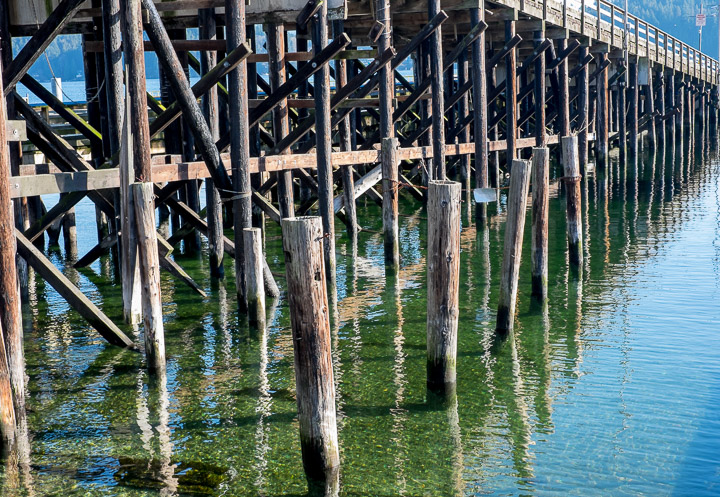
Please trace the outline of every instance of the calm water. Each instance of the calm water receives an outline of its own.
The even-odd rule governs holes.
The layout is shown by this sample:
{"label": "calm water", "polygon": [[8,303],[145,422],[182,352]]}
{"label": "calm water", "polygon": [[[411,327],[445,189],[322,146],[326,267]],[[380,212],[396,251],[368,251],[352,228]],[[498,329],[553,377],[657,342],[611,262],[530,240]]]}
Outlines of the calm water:
{"label": "calm water", "polygon": [[[342,462],[340,495],[407,496],[504,495],[720,495],[720,162],[692,156],[686,148],[683,159],[645,160],[636,171],[614,164],[608,174],[589,177],[584,185],[585,268],[580,280],[569,274],[565,249],[564,197],[556,192],[551,200],[549,307],[537,310],[530,301],[529,235],[526,241],[520,284],[519,313],[514,337],[499,347],[492,346],[504,227],[502,211],[483,232],[468,224],[463,230],[457,401],[443,407],[428,400],[425,388],[425,214],[413,200],[401,203],[402,270],[397,281],[385,280],[381,234],[361,233],[356,257],[345,235],[338,239],[338,303],[332,328]],[[252,333],[237,315],[230,262],[227,288],[210,283],[205,259],[180,254],[176,258],[210,294],[205,300],[163,275],[169,377],[164,385],[148,379],[141,355],[108,346],[44,282],[36,281],[31,304],[25,308],[27,371],[29,381],[28,450],[0,471],[1,495],[130,495],[237,495],[264,496],[303,495],[307,490],[300,457],[288,310],[284,298],[271,311],[271,325],[266,334]],[[66,272],[116,320],[121,315],[118,283],[105,279],[115,273],[105,258],[86,270]],[[96,243],[90,207],[79,207],[81,254]],[[273,272],[283,273],[278,227],[269,223],[267,246]],[[362,226],[379,232],[381,221],[379,206],[361,204]],[[52,253],[55,263],[64,264],[62,252]]]}

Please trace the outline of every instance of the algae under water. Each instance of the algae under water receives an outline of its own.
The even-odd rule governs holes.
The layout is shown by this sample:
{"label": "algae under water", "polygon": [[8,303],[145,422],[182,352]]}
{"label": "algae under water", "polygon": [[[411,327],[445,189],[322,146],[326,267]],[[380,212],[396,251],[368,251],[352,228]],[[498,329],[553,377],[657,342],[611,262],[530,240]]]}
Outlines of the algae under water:
{"label": "algae under water", "polygon": [[[503,197],[487,228],[477,230],[470,214],[463,217],[462,248],[457,400],[442,407],[428,400],[425,383],[425,214],[416,201],[401,198],[401,270],[397,278],[385,276],[382,235],[362,232],[355,251],[338,224],[338,303],[333,309],[333,354],[342,463],[339,495],[406,496],[503,495],[720,495],[720,227],[720,164],[716,157],[700,157],[679,145],[675,156],[647,158],[636,167],[613,162],[609,170],[589,175],[583,182],[584,267],[579,279],[568,270],[563,192],[554,192],[550,202],[549,305],[537,308],[530,300],[529,235],[525,237],[515,334],[499,347],[492,347],[504,229]],[[294,392],[293,356],[286,299],[270,307],[267,332],[253,333],[237,313],[231,261],[227,261],[227,283],[211,282],[204,257],[178,253],[175,258],[209,294],[204,299],[167,275],[162,275],[168,367],[166,382],[149,379],[140,354],[107,345],[42,279],[35,278],[30,303],[23,308],[28,383],[27,450],[0,468],[1,495],[242,495],[261,496],[304,495],[307,489],[301,461]],[[121,319],[120,285],[107,256],[85,270],[75,271],[56,250],[50,256],[113,320]],[[80,254],[95,244],[92,206],[83,202],[78,208]],[[284,273],[278,226],[268,222],[267,251],[272,271]],[[359,203],[360,225],[379,232],[382,223],[379,207],[370,201]]]}

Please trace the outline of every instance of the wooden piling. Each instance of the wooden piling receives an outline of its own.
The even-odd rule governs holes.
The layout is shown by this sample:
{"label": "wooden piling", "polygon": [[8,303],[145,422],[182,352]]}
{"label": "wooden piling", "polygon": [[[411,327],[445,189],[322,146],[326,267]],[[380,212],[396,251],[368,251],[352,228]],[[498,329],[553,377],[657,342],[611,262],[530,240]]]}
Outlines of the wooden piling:
{"label": "wooden piling", "polygon": [[632,163],[637,164],[638,155],[639,137],[638,119],[639,111],[638,71],[638,61],[636,56],[632,56],[630,60],[628,75],[628,89],[629,111],[628,116],[629,138],[629,152]]}
{"label": "wooden piling", "polygon": [[[286,82],[285,39],[285,26],[281,23],[271,23],[266,26],[267,48],[269,58],[268,73],[271,90],[274,92]],[[293,172],[287,171],[278,172],[278,202],[280,209],[280,213],[283,218],[295,216],[293,185]],[[276,143],[289,134],[290,130],[289,111],[286,97],[273,110],[273,135]]]}
{"label": "wooden piling", "polygon": [[[517,150],[516,146],[517,136],[517,78],[516,49],[512,47],[505,59],[506,67],[506,136],[507,153],[506,160],[509,169],[517,155]],[[516,34],[515,20],[505,20],[505,36],[506,42],[510,41]]]}
{"label": "wooden piling", "polygon": [[618,112],[618,142],[620,163],[625,163],[627,159],[627,122],[628,118],[626,108],[627,110],[627,104],[626,102],[628,95],[629,78],[627,68],[618,81]]}
{"label": "wooden piling", "polygon": [[549,151],[547,147],[533,148],[532,165],[532,238],[531,249],[532,271],[532,295],[541,301],[546,301],[548,289],[548,235],[549,213]]}
{"label": "wooden piling", "polygon": [[677,98],[676,98],[679,109],[676,120],[676,130],[679,143],[682,150],[684,144],[685,130],[685,107],[686,103],[685,98],[685,83],[682,79],[676,89],[677,93]]}
{"label": "wooden piling", "polygon": [[[547,142],[546,119],[546,78],[545,74],[546,66],[546,57],[542,55],[536,58],[535,62],[534,91],[535,115],[535,134],[537,147],[545,147]],[[539,30],[534,32],[534,43],[536,47],[540,46],[545,40],[545,34],[544,30]]]}
{"label": "wooden piling", "polygon": [[[359,230],[355,197],[355,185],[352,166],[342,166],[343,201],[344,205],[347,231],[353,244],[357,241],[357,234]],[[338,124],[338,140],[341,151],[349,151],[353,150],[353,135],[351,123],[351,115],[347,114]],[[336,85],[339,90],[348,84],[348,67],[347,60],[341,59],[335,60],[335,75]],[[333,30],[334,38],[344,32],[344,21],[337,20],[333,22]],[[383,114],[381,109],[381,120]]]}
{"label": "wooden piling", "polygon": [[[482,32],[473,43],[472,48],[473,109],[474,117],[475,165],[475,188],[488,188],[488,163],[489,159],[488,138],[487,77],[485,47],[485,32]],[[470,12],[471,16],[471,26],[474,27],[484,21],[484,0],[481,0],[478,8],[472,8]],[[480,227],[484,225],[487,211],[485,203],[478,203],[476,207],[476,221]]]}
{"label": "wooden piling", "polygon": [[[223,207],[220,195],[211,177],[205,182],[208,232],[208,244],[210,273],[211,277],[220,279],[224,278],[223,221]],[[207,122],[214,141],[220,139],[220,116],[217,85],[212,87],[202,98],[202,107],[204,116]],[[217,26],[215,16],[215,9],[199,9],[199,23],[200,39],[217,39]],[[212,51],[204,51],[200,54],[201,72],[204,77],[217,63],[217,53]]]}
{"label": "wooden piling", "polygon": [[665,115],[668,111],[666,101],[666,84],[662,65],[658,70],[657,76],[658,86],[659,88],[657,94],[657,107],[660,115],[658,119],[659,124],[658,129],[658,142],[662,144],[663,147],[666,147],[666,127],[670,125],[665,119]]}
{"label": "wooden piling", "polygon": [[675,77],[672,69],[667,76],[667,102],[668,108],[671,113],[671,115],[668,122],[670,143],[674,146],[677,135],[676,124],[676,115],[675,110],[676,100]]}
{"label": "wooden piling", "polygon": [[383,228],[386,265],[390,266],[398,270],[400,261],[399,250],[398,202],[399,192],[399,167],[398,152],[399,144],[397,138],[385,138],[382,142],[381,156],[382,162],[383,194]]}
{"label": "wooden piling", "polygon": [[[120,181],[119,195],[121,236],[120,240],[122,261],[121,265],[122,285],[123,317],[126,323],[134,325],[139,324],[142,320],[142,306],[141,295],[142,291],[138,255],[137,231],[135,221],[135,210],[131,185],[134,181],[135,175],[133,161],[133,146],[130,99],[123,96],[123,110],[118,124],[121,131],[121,139],[118,145],[120,157],[119,171]],[[129,92],[129,83],[127,87]]]}
{"label": "wooden piling", "polygon": [[[589,121],[589,67],[586,63],[581,70],[578,76],[577,82],[578,92],[578,117],[577,128],[579,148],[580,168],[584,175],[589,159],[588,155]],[[579,57],[581,60],[585,58],[589,55],[589,48],[584,45],[580,47]]]}
{"label": "wooden piling", "polygon": [[[560,124],[559,131],[561,136],[567,136],[571,133],[570,118],[570,99],[568,61],[567,57],[564,57],[558,68],[558,75],[560,90],[559,99],[560,107],[559,112]],[[568,42],[567,38],[559,39],[559,48],[558,52],[562,54],[568,49]]]}
{"label": "wooden piling", "polygon": [[[232,183],[234,192],[233,211],[234,238],[236,250],[235,264],[236,274],[236,290],[240,309],[246,309],[244,264],[243,229],[252,227],[252,215],[250,169],[247,74],[247,63],[244,59],[237,67],[228,74],[231,167],[233,172]],[[229,53],[245,42],[247,37],[246,32],[245,0],[225,0],[227,52]]]}
{"label": "wooden piling", "polygon": [[655,120],[655,92],[653,82],[653,77],[652,62],[648,62],[649,67],[648,70],[648,83],[645,90],[645,110],[644,114],[652,116],[648,123],[648,144],[651,151],[657,150],[657,140]]}
{"label": "wooden piling", "polygon": [[266,314],[265,307],[265,294],[263,270],[263,257],[262,231],[258,228],[247,228],[243,230],[245,256],[244,261],[247,286],[247,294],[248,316],[250,325],[261,330],[265,329]]}
{"label": "wooden piling", "polygon": [[[601,72],[597,80],[597,117],[596,148],[599,167],[607,167],[609,160],[609,113],[608,74],[608,69],[604,68]],[[599,64],[603,65],[607,58],[607,54],[600,54]]]}
{"label": "wooden piling", "polygon": [[142,303],[147,363],[149,369],[153,371],[164,370],[165,364],[164,332],[160,291],[160,273],[154,207],[154,197],[152,181],[152,167],[150,153],[150,137],[148,115],[146,108],[146,90],[141,0],[126,0],[125,9],[123,13],[125,30],[123,39],[127,77],[129,82],[127,97],[129,101],[130,111],[129,119],[132,126],[132,158],[136,183],[131,186],[135,213],[135,221],[137,232],[139,263],[142,291]]}
{"label": "wooden piling", "polygon": [[[332,160],[332,141],[329,67],[325,64],[314,74],[314,92],[316,115],[316,146],[319,210],[322,218],[324,234],[326,238],[323,245],[325,257],[325,275],[328,281],[329,290],[332,295],[336,292],[336,267],[333,195]],[[316,16],[313,27],[313,51],[316,56],[328,45],[327,3],[323,2]]]}
{"label": "wooden piling", "polygon": [[515,160],[512,165],[510,177],[510,186],[507,203],[507,217],[504,241],[504,252],[500,278],[500,292],[497,317],[496,333],[501,336],[505,336],[513,331],[517,296],[517,291],[523,241],[527,199],[531,173],[530,161]]}
{"label": "wooden piling", "polygon": [[580,182],[581,178],[579,162],[578,143],[577,136],[561,137],[561,142],[564,170],[564,179],[566,187],[567,203],[566,216],[567,214],[567,223],[569,259],[571,268],[576,269],[581,268],[583,259],[582,242],[582,218],[581,195],[581,187]]}
{"label": "wooden piling", "polygon": [[[15,428],[14,397],[19,406],[24,406],[24,377],[23,332],[21,319],[19,287],[17,278],[15,229],[10,191],[10,157],[7,138],[6,103],[3,93],[3,84],[0,80],[0,261],[0,436],[6,444],[13,441]],[[0,75],[3,65],[0,59]]]}
{"label": "wooden piling", "polygon": [[287,290],[292,328],[299,427],[304,469],[309,480],[326,481],[328,474],[339,467],[339,456],[335,404],[335,391],[332,362],[328,296],[324,265],[324,230],[320,217],[300,217],[282,220],[283,244],[286,264]]}
{"label": "wooden piling", "polygon": [[142,289],[142,302],[146,356],[148,369],[155,372],[163,371],[166,367],[164,332],[160,284],[160,268],[154,211],[154,195],[152,183],[133,183],[132,188],[136,219],[139,258]]}
{"label": "wooden piling", "polygon": [[[445,179],[446,175],[445,142],[445,123],[444,114],[445,110],[444,97],[444,82],[442,36],[442,27],[438,27],[429,37],[431,77],[432,109],[432,136],[433,158],[433,170],[432,179]],[[428,19],[434,18],[441,11],[441,0],[428,0]]]}
{"label": "wooden piling", "polygon": [[[69,260],[76,260],[78,255],[77,236],[75,209],[71,207],[65,214],[62,219],[62,227],[63,231],[64,245],[66,256]],[[61,198],[62,198],[68,194],[61,194]]]}
{"label": "wooden piling", "polygon": [[460,230],[461,226],[461,183],[434,180],[429,183],[427,212],[428,218],[427,287],[428,291],[427,308],[427,385],[429,390],[445,395],[454,393],[456,380],[457,333],[458,329],[459,307]]}

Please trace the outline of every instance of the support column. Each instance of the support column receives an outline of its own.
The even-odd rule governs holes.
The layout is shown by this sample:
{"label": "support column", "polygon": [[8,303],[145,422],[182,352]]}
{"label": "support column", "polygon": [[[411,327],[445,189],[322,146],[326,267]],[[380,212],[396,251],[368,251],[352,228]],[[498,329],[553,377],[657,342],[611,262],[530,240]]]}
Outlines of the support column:
{"label": "support column", "polygon": [[[15,419],[14,403],[18,409],[24,409],[24,372],[23,333],[20,308],[21,303],[17,276],[16,257],[17,252],[10,186],[10,158],[7,137],[6,104],[3,95],[3,84],[0,80],[0,436],[4,442],[10,442],[14,439]],[[0,60],[0,74],[3,67],[2,60]]]}
{"label": "support column", "polygon": [[637,165],[638,157],[638,131],[638,110],[639,102],[638,79],[638,61],[637,56],[631,56],[629,65],[628,76],[628,88],[629,112],[628,116],[629,136],[629,153],[632,164]]}
{"label": "support column", "polygon": [[504,252],[500,278],[500,293],[497,316],[496,333],[500,336],[505,336],[513,331],[517,297],[517,291],[523,241],[527,198],[530,181],[530,161],[515,160],[512,165],[507,207],[507,218],[504,241]]}
{"label": "support column", "polygon": [[400,259],[399,252],[398,202],[398,170],[399,164],[397,153],[399,144],[397,138],[384,138],[382,142],[381,156],[382,162],[383,192],[383,223],[385,258],[386,265],[398,271]]}
{"label": "support column", "polygon": [[677,135],[676,124],[676,114],[675,110],[676,102],[676,94],[674,70],[670,70],[667,79],[667,91],[668,111],[672,113],[668,122],[670,143],[674,146]]}
{"label": "support column", "polygon": [[[251,199],[250,171],[247,72],[247,63],[244,59],[237,67],[228,74],[228,91],[230,103],[231,161],[233,187],[236,198],[233,203],[235,253],[236,285],[239,306],[242,311],[246,309],[243,229],[251,227],[252,206]],[[246,41],[247,35],[246,31],[245,0],[225,0],[227,49],[228,54]]]}
{"label": "support column", "polygon": [[[329,293],[334,296],[336,292],[336,267],[333,193],[331,131],[330,87],[329,78],[329,67],[325,64],[314,74],[314,91],[316,115],[316,141],[317,153],[319,209],[323,223],[323,227],[325,262],[325,272],[328,283]],[[313,31],[313,51],[315,55],[328,45],[327,3],[323,3],[314,22]]]}
{"label": "support column", "polygon": [[[205,183],[208,232],[209,265],[211,277],[224,279],[224,267],[223,263],[224,253],[222,205],[221,198],[212,178],[207,178]],[[217,86],[213,85],[211,89],[203,95],[202,100],[203,113],[215,142],[220,138],[219,104]],[[217,26],[214,8],[198,10],[200,38],[211,40],[217,39]],[[201,75],[207,74],[217,63],[217,53],[212,51],[201,51]]]}
{"label": "support column", "polygon": [[[506,159],[508,170],[516,157],[517,123],[517,76],[516,49],[512,47],[505,59],[506,67],[506,129],[507,155]],[[511,20],[505,20],[505,38],[507,44],[516,34],[515,21]]]}
{"label": "support column", "polygon": [[327,280],[316,275],[325,273],[323,250],[325,230],[317,217],[302,217],[282,220],[283,244],[285,255],[288,296],[292,329],[298,415],[303,464],[308,481],[326,482],[332,480],[340,465],[336,419],[335,390],[331,352],[331,342]]}
{"label": "support column", "polygon": [[260,330],[264,330],[266,326],[265,294],[263,270],[264,254],[263,256],[262,230],[258,228],[247,228],[243,230],[245,257],[247,284],[248,317],[250,325]]}
{"label": "support column", "polygon": [[[584,174],[589,160],[588,153],[589,113],[589,65],[586,64],[580,72],[577,79],[578,93],[578,128],[577,132],[578,138],[580,166],[581,174]],[[580,46],[579,58],[582,60],[589,55],[589,48],[586,46]]]}
{"label": "support column", "polygon": [[[546,68],[546,57],[542,53],[535,61],[534,99],[535,105],[535,134],[537,147],[545,147],[547,143],[546,120],[546,78],[545,74]],[[542,44],[545,40],[545,30],[539,30],[534,32],[534,44],[536,48]]]}
{"label": "support column", "polygon": [[578,140],[576,136],[561,137],[561,142],[566,189],[567,203],[566,211],[567,223],[567,235],[570,267],[577,272],[582,266],[583,259],[582,238],[582,223],[581,189],[580,182],[581,178],[578,153]]}
{"label": "support column", "polygon": [[[608,101],[609,97],[608,90],[608,69],[606,68],[600,72],[597,81],[597,124],[596,141],[597,161],[599,167],[607,167],[609,163],[609,135],[608,124],[609,114]],[[607,54],[600,54],[598,65],[602,65],[607,59]]]}
{"label": "support column", "polygon": [[[344,208],[347,222],[346,223],[348,234],[353,244],[357,242],[357,234],[359,230],[357,219],[357,212],[354,192],[355,188],[354,181],[353,170],[352,166],[342,166],[342,177]],[[339,143],[341,151],[349,151],[353,150],[352,130],[351,121],[351,112],[346,115],[338,124],[338,129]],[[335,62],[335,76],[336,86],[338,90],[345,86],[348,81],[348,65],[346,59],[337,59]],[[334,38],[344,32],[344,21],[336,19],[333,23]],[[383,115],[381,110],[381,120]]]}
{"label": "support column", "polygon": [[[488,136],[487,80],[485,46],[485,35],[484,30],[473,43],[472,48],[473,109],[474,115],[475,163],[475,188],[488,188],[488,163],[489,159]],[[484,21],[484,0],[480,0],[480,7],[471,9],[471,28]],[[476,204],[476,221],[479,226],[484,226],[487,215],[486,203]]]}
{"label": "support column", "polygon": [[532,232],[531,249],[532,271],[532,295],[539,300],[544,302],[547,298],[548,286],[548,237],[549,215],[549,151],[547,147],[533,148],[532,165]]}
{"label": "support column", "polygon": [[652,116],[649,122],[649,129],[648,142],[650,150],[653,151],[657,149],[657,141],[655,119],[654,115],[655,111],[655,96],[653,84],[653,77],[652,62],[648,61],[648,83],[646,88],[645,113]]}
{"label": "support column", "polygon": [[[566,56],[558,67],[558,75],[560,90],[560,100],[559,98],[560,107],[558,116],[560,121],[560,137],[569,136],[571,132],[570,119],[570,106],[569,83],[568,60]],[[568,39],[559,39],[559,48],[558,53],[563,54],[567,48],[568,44]]]}
{"label": "support column", "polygon": [[618,136],[619,156],[621,164],[625,163],[627,159],[627,121],[626,104],[628,81],[628,73],[627,69],[618,81],[618,127]]}
{"label": "support column", "polygon": [[142,300],[147,366],[152,371],[164,371],[165,365],[164,330],[162,318],[162,308],[160,290],[160,276],[154,207],[154,197],[152,179],[152,167],[150,153],[150,138],[147,105],[142,17],[140,0],[126,0],[123,16],[125,20],[123,41],[128,83],[127,87],[130,111],[129,118],[132,125],[132,151],[135,179],[136,183],[132,185],[133,198],[138,239],[139,262],[142,288]]}
{"label": "support column", "polygon": [[[432,113],[432,136],[433,158],[433,170],[432,179],[445,179],[446,175],[445,152],[444,89],[444,82],[442,38],[442,27],[437,27],[429,38],[431,71]],[[433,19],[441,10],[441,0],[428,0],[428,19]]]}
{"label": "support column", "polygon": [[447,397],[455,393],[456,381],[457,337],[459,314],[460,235],[461,221],[461,184],[449,181],[431,181],[429,185],[428,198],[428,262],[427,286],[428,290],[427,307],[427,385],[429,390]]}
{"label": "support column", "polygon": [[[266,26],[267,42],[267,49],[269,57],[269,77],[271,89],[274,93],[286,81],[285,44],[285,29],[282,23],[271,23]],[[278,172],[278,201],[282,218],[295,217],[293,187],[293,175],[291,170]],[[273,110],[273,133],[276,143],[289,134],[290,128],[287,100],[285,97]]]}
{"label": "support column", "polygon": [[657,105],[660,115],[659,125],[657,130],[658,134],[658,142],[661,143],[663,147],[666,147],[666,127],[670,124],[663,118],[668,111],[666,103],[666,87],[663,67],[660,67],[657,74],[657,77],[659,88],[657,95],[658,101]]}

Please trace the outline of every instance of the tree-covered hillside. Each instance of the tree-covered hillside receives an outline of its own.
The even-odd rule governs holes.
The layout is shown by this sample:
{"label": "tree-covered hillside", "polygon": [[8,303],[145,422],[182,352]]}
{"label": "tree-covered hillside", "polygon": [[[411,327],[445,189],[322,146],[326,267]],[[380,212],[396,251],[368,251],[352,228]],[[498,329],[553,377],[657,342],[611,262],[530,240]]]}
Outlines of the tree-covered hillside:
{"label": "tree-covered hillside", "polygon": [[[698,29],[695,25],[694,15],[700,12],[700,0],[629,0],[629,10],[633,14],[686,43],[698,49],[699,42]],[[704,12],[708,15],[707,24],[703,29],[702,51],[716,59],[718,54],[718,21],[716,16],[718,1],[704,3]],[[624,7],[624,0],[613,0],[617,6]]]}

